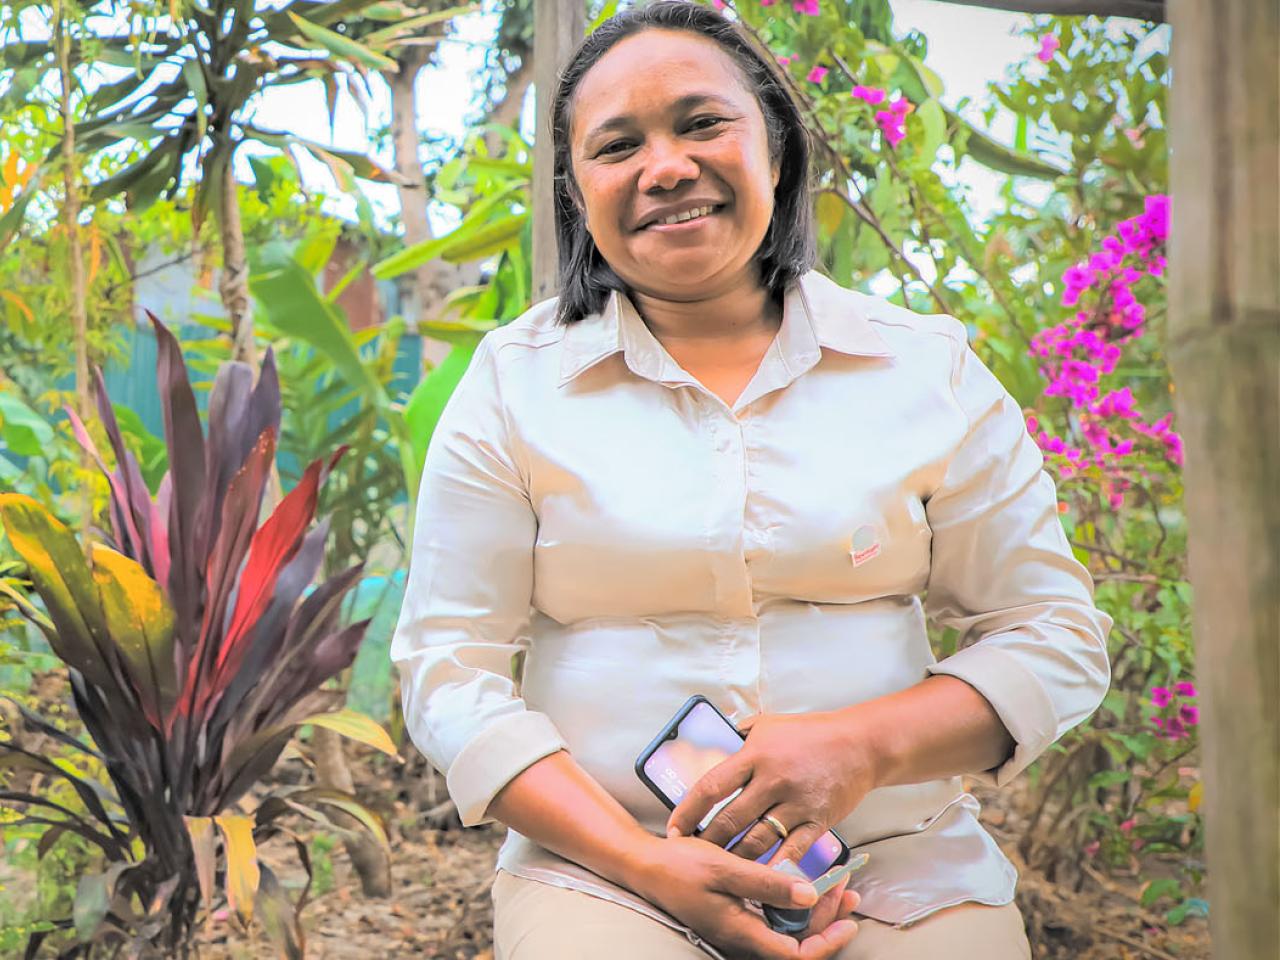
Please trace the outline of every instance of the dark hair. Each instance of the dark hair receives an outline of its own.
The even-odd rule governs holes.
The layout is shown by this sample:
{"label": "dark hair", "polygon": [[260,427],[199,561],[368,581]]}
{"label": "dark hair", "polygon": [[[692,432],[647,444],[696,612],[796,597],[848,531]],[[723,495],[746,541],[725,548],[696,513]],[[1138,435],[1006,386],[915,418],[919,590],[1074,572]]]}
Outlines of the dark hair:
{"label": "dark hair", "polygon": [[579,45],[560,76],[551,115],[554,162],[554,210],[559,266],[556,321],[568,325],[602,309],[611,290],[628,291],[625,283],[603,259],[574,200],[581,197],[572,173],[570,134],[572,98],[584,74],[620,40],[648,29],[686,30],[714,41],[738,64],[758,102],[765,121],[771,161],[779,166],[780,177],[774,192],[774,214],[756,256],[762,282],[780,304],[787,286],[813,267],[816,258],[810,179],[810,137],[785,80],[770,56],[762,54],[741,27],[711,9],[686,0],[659,0],[646,6],[627,9],[606,20]]}

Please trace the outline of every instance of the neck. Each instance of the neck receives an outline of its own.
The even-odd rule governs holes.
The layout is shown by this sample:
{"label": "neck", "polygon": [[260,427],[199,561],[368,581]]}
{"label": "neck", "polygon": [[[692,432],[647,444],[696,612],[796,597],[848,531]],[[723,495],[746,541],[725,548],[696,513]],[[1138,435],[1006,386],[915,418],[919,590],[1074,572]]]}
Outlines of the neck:
{"label": "neck", "polygon": [[632,288],[630,296],[638,312],[656,339],[665,346],[672,344],[692,346],[717,343],[760,335],[772,336],[781,327],[782,309],[774,303],[767,288],[755,281],[709,291],[705,294],[685,299],[672,299],[669,295]]}

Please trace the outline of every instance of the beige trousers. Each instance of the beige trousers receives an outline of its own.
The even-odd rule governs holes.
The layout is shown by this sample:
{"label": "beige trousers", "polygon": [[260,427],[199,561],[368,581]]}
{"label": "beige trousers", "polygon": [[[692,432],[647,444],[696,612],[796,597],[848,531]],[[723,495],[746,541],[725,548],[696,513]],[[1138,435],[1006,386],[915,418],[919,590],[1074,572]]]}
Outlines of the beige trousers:
{"label": "beige trousers", "polygon": [[[706,960],[708,954],[689,940],[686,935],[632,909],[589,894],[519,877],[500,869],[493,884],[495,960]],[[1015,905],[996,907],[967,903],[935,913],[917,924],[899,929],[858,915],[859,933],[835,960],[1030,960],[1030,951],[1021,915]]]}

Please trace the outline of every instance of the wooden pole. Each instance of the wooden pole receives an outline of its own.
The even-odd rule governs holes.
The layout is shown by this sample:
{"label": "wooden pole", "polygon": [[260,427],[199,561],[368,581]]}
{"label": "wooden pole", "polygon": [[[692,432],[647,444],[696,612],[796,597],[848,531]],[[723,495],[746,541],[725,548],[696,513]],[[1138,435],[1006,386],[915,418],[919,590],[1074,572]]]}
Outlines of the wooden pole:
{"label": "wooden pole", "polygon": [[558,261],[554,225],[552,157],[550,110],[560,71],[585,33],[585,3],[581,0],[535,0],[534,67],[536,118],[534,153],[533,212],[533,286],[532,299],[534,303],[556,295]]}
{"label": "wooden pole", "polygon": [[1235,960],[1275,960],[1280,949],[1280,474],[1280,58],[1280,5],[1252,0],[1173,0],[1170,4],[1172,29],[1170,290],[1168,356],[1176,388],[1175,406],[1186,449],[1185,500],[1189,529],[1189,567],[1195,594],[1193,629],[1204,715],[1203,742],[1211,928],[1215,956]]}

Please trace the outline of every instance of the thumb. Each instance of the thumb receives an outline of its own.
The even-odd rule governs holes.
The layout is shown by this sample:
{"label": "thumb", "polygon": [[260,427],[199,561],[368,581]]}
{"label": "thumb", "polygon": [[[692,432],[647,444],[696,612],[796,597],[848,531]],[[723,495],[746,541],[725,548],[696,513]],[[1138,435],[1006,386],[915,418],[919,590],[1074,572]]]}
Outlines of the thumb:
{"label": "thumb", "polygon": [[738,729],[743,733],[747,733],[757,720],[760,714],[752,714],[738,723]]}

